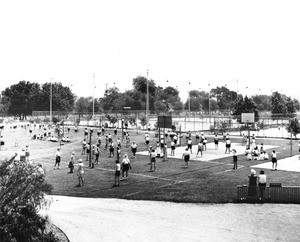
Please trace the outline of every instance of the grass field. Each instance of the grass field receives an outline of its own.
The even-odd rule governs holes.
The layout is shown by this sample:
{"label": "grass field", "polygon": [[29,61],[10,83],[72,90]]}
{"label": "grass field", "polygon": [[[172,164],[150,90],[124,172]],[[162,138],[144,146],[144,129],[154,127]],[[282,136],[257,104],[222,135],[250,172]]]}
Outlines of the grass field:
{"label": "grass field", "polygon": [[[20,152],[25,145],[29,145],[32,160],[41,163],[46,172],[46,181],[53,185],[53,194],[62,195],[84,197],[119,198],[139,200],[153,200],[183,202],[198,202],[217,203],[236,202],[236,185],[248,184],[248,177],[252,168],[248,166],[258,165],[266,161],[254,161],[248,162],[243,154],[238,155],[238,170],[232,170],[232,155],[217,156],[213,159],[207,154],[217,152],[210,148],[204,152],[203,159],[195,159],[189,162],[189,168],[182,168],[184,161],[180,158],[170,158],[165,162],[157,158],[157,168],[155,172],[149,172],[149,156],[138,154],[136,159],[132,158],[130,148],[125,148],[125,139],[122,145],[122,155],[126,153],[130,156],[132,168],[129,172],[129,178],[121,182],[120,187],[111,187],[114,183],[114,170],[115,158],[108,158],[108,151],[104,151],[104,135],[102,139],[100,162],[94,169],[88,168],[88,163],[85,156],[81,156],[81,142],[83,138],[83,127],[76,133],[72,130],[68,135],[72,141],[62,146],[61,170],[54,170],[55,152],[59,144],[46,141],[32,140],[26,131],[18,129],[14,131],[7,127],[2,133],[6,144],[0,152],[0,160],[10,157],[16,152]],[[300,182],[299,172],[280,170],[280,164],[277,171],[265,170],[267,177],[267,183],[274,182],[280,182],[284,186],[298,186]],[[78,182],[76,173],[70,174],[67,167],[72,150],[76,152],[76,160],[82,158],[85,165],[85,187],[75,187]],[[277,152],[279,161],[290,156],[290,141],[275,139],[257,139],[257,144],[264,143],[264,145],[274,146]],[[147,151],[144,142],[144,132],[129,131],[131,140],[138,144],[138,151]],[[298,155],[298,141],[293,142],[293,155]],[[150,132],[150,145],[155,146],[154,132]],[[239,136],[231,137],[232,143],[242,143]],[[219,155],[225,151],[224,142],[219,143]],[[208,147],[212,147],[213,137],[208,135]],[[122,138],[120,129],[117,136],[112,137],[115,142],[118,137]],[[94,131],[92,143],[96,143],[97,136]],[[14,147],[16,137],[18,137],[19,147]],[[106,130],[106,133],[114,134],[112,130]],[[32,133],[39,133],[43,132],[36,129]],[[168,147],[170,147],[170,139],[168,138]],[[185,136],[181,142],[185,144]],[[269,155],[273,148],[268,150]],[[258,173],[260,168],[255,168]]]}

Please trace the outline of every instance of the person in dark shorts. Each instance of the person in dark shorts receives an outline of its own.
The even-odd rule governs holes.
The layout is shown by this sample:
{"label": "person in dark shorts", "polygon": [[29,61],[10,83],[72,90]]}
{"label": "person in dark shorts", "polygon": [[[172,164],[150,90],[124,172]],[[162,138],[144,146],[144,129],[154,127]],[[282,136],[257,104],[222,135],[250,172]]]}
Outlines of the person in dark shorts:
{"label": "person in dark shorts", "polygon": [[131,149],[134,159],[136,156],[137,148],[137,144],[134,142],[133,141],[131,145]]}
{"label": "person in dark shorts", "polygon": [[226,138],[225,145],[226,147],[225,154],[227,153],[227,150],[230,155],[231,142],[229,138]]}
{"label": "person in dark shorts", "polygon": [[157,155],[154,149],[152,149],[150,155],[151,164],[150,171],[155,171],[156,169],[156,157]]}
{"label": "person in dark shorts", "polygon": [[216,134],[214,138],[215,149],[218,149],[219,140],[217,134]]}
{"label": "person in dark shorts", "polygon": [[[131,169],[130,161],[127,154],[125,154],[123,159],[122,162],[122,179],[127,179],[128,177],[128,173],[129,169]],[[124,176],[125,173],[125,178]]]}
{"label": "person in dark shorts", "polygon": [[56,164],[59,170],[60,169],[60,165],[61,157],[60,148],[58,148],[55,154],[56,156],[55,162],[54,169],[56,169]]}
{"label": "person in dark shorts", "polygon": [[234,149],[232,149],[233,157],[233,170],[236,170],[237,168],[237,163],[238,159],[236,150]]}
{"label": "person in dark shorts", "polygon": [[271,154],[272,168],[272,170],[277,170],[277,155],[275,150],[273,150]]}
{"label": "person in dark shorts", "polygon": [[190,154],[188,150],[188,148],[186,148],[183,154],[183,156],[182,156],[184,161],[186,165],[186,167],[188,167],[188,163],[190,159]]}

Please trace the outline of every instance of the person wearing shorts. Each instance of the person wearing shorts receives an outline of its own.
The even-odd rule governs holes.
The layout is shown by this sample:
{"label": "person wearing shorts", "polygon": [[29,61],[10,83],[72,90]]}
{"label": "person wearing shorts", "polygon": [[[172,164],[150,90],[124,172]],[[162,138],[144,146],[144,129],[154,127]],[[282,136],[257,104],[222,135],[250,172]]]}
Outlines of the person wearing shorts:
{"label": "person wearing shorts", "polygon": [[173,140],[171,143],[171,156],[175,156],[175,143]]}
{"label": "person wearing shorts", "polygon": [[59,170],[60,169],[60,165],[61,157],[60,148],[58,148],[55,154],[56,155],[54,169],[56,168],[56,164]]}
{"label": "person wearing shorts", "polygon": [[156,157],[157,155],[154,149],[153,148],[150,154],[151,164],[150,171],[155,171],[156,169]]}
{"label": "person wearing shorts", "polygon": [[133,141],[131,145],[131,149],[134,159],[136,156],[137,148],[137,144],[134,142]]}
{"label": "person wearing shorts", "polygon": [[225,154],[227,153],[227,150],[230,155],[231,142],[229,138],[226,138],[225,145],[226,147]]}
{"label": "person wearing shorts", "polygon": [[188,167],[188,163],[190,158],[190,154],[188,150],[188,148],[186,148],[183,154],[183,159],[186,165],[186,167]]}
{"label": "person wearing shorts", "polygon": [[271,154],[272,168],[272,170],[277,170],[277,155],[275,150],[273,150]]}
{"label": "person wearing shorts", "polygon": [[199,140],[198,147],[198,148],[196,156],[198,157],[198,154],[201,153],[201,158],[203,155],[203,143],[200,141]]}
{"label": "person wearing shorts", "polygon": [[238,159],[236,150],[234,149],[232,149],[233,157],[233,170],[236,170],[237,168],[237,163]]}
{"label": "person wearing shorts", "polygon": [[216,134],[214,138],[215,149],[218,149],[219,140],[217,134]]}
{"label": "person wearing shorts", "polygon": [[[122,162],[122,179],[127,179],[128,177],[128,173],[129,169],[131,169],[130,161],[127,154],[125,154],[123,159]],[[125,178],[124,176],[125,173]]]}

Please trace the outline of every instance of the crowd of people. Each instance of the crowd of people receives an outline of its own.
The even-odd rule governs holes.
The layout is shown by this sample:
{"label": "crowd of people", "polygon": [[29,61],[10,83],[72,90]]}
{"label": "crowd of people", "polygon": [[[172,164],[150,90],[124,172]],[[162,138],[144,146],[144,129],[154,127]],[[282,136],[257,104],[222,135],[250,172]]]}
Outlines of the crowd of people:
{"label": "crowd of people", "polygon": [[[89,161],[89,168],[93,169],[95,166],[100,164],[100,157],[105,155],[109,158],[115,159],[115,182],[114,186],[119,186],[121,181],[128,178],[128,173],[131,168],[131,162],[128,153],[129,149],[132,154],[131,159],[136,159],[136,155],[139,148],[136,142],[130,140],[129,132],[125,129],[121,139],[118,135],[118,130],[115,126],[111,133],[106,131],[104,127],[98,128],[95,133],[92,127],[88,130],[87,126],[84,130],[84,137],[81,143],[81,152],[78,158],[74,151],[72,151],[68,165],[69,173],[74,173],[77,162],[77,174],[79,181],[78,186],[84,186],[84,171],[85,167],[83,162],[84,158]],[[150,134],[146,130],[144,139],[145,147],[149,153],[150,167],[148,171],[155,172],[157,168],[157,159],[162,159],[163,162],[168,161],[168,156],[174,157],[176,153],[176,148],[184,142],[184,136],[186,147],[182,153],[183,167],[187,169],[192,154],[196,154],[196,157],[203,157],[207,149],[208,142],[214,143],[214,149],[218,150],[219,146],[220,140],[217,134],[210,138],[206,137],[203,132],[197,131],[194,135],[189,131],[184,134],[180,134],[176,132],[161,132],[156,139],[151,140]],[[34,126],[32,125],[25,125],[20,128],[29,130],[29,136],[33,139],[41,140],[45,139],[54,142],[71,142],[70,138],[64,135],[71,132],[71,126],[61,127],[53,127],[45,125]],[[269,156],[262,143],[258,148],[255,136],[247,137],[243,135],[242,140],[242,145],[246,145],[245,154],[247,161],[260,160],[269,160]],[[231,139],[228,133],[223,136],[223,140],[225,147],[225,154],[232,154],[233,158],[233,169],[238,170],[238,152],[232,146]],[[55,155],[54,169],[61,170],[61,148],[57,148]],[[22,160],[29,160],[30,154],[28,145],[21,150],[19,155]],[[272,170],[277,170],[277,154],[274,149],[271,154]],[[61,129],[58,131],[62,135],[59,140],[53,133],[55,128]],[[90,137],[94,132],[93,140],[96,143],[92,143]],[[1,135],[0,139],[1,147],[4,141]],[[78,133],[78,127],[74,127],[74,132]],[[18,146],[18,141],[16,137],[15,146]],[[170,153],[168,153],[168,144],[170,144]],[[11,129],[15,129],[19,127],[12,126]],[[192,147],[196,145],[196,152]],[[123,144],[125,144],[126,152],[124,150]],[[300,141],[299,143],[299,153],[300,151]],[[36,128],[37,132],[33,132]]]}

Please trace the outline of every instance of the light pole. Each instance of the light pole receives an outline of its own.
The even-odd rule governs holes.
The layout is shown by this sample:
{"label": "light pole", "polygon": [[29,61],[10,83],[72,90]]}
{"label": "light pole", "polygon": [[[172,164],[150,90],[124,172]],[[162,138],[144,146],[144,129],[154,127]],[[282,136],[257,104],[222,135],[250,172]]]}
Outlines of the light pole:
{"label": "light pole", "polygon": [[51,78],[50,87],[50,125],[52,122],[52,86],[53,78]]}
{"label": "light pole", "polygon": [[209,88],[209,94],[208,98],[209,98],[208,100],[209,102],[208,106],[209,110],[209,123],[210,125],[211,117],[210,104],[210,88],[210,84],[208,84]]}
{"label": "light pole", "polygon": [[149,82],[148,77],[149,71],[147,68],[147,78],[146,82],[147,88],[146,105],[146,121],[148,124],[148,118],[149,104]]}
{"label": "light pole", "polygon": [[93,127],[94,125],[94,117],[95,105],[94,98],[95,84],[95,73],[93,73],[93,96],[92,105],[93,105],[92,110],[93,114],[92,112]]}
{"label": "light pole", "polygon": [[191,102],[190,89],[190,84],[191,84],[189,81],[189,104],[188,102],[189,106],[188,105],[189,109],[189,120],[190,118],[190,106]]}

